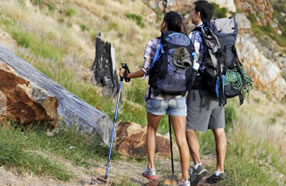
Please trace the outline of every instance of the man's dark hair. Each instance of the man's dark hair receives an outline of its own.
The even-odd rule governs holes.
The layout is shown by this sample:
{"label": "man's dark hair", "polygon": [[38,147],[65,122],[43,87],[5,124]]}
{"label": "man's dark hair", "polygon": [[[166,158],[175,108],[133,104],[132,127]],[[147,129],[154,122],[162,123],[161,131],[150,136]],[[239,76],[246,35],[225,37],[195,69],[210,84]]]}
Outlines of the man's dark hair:
{"label": "man's dark hair", "polygon": [[206,21],[210,21],[211,20],[214,13],[214,8],[208,1],[204,0],[199,0],[195,2],[194,1],[195,7],[195,12],[200,12],[201,20],[205,23]]}
{"label": "man's dark hair", "polygon": [[169,31],[173,31],[178,32],[185,33],[185,29],[184,25],[183,20],[180,14],[176,12],[172,11],[171,11],[167,13],[166,13],[164,17],[164,20],[163,20],[167,25]]}

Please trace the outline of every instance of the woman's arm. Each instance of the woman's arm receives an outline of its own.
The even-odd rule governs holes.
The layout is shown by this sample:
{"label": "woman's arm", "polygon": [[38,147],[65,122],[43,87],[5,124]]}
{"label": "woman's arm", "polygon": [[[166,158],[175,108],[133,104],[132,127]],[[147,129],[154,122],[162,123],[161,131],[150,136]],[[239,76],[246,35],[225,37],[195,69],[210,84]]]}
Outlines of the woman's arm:
{"label": "woman's arm", "polygon": [[[139,70],[135,72],[129,73],[127,76],[128,79],[135,78],[143,77],[145,73],[141,68],[140,70]],[[124,77],[124,73],[125,69],[121,68],[120,71],[119,75],[121,76],[119,77]]]}

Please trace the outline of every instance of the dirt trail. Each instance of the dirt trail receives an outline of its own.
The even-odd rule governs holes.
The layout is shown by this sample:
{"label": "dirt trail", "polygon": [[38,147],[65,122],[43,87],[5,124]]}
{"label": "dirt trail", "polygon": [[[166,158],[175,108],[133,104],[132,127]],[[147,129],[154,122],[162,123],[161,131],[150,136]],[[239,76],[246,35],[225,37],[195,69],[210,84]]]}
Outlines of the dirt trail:
{"label": "dirt trail", "polygon": [[[9,170],[3,167],[0,167],[0,186],[45,186],[49,185],[56,186],[77,186],[100,185],[105,185],[101,183],[93,181],[93,179],[91,179],[101,175],[105,175],[105,161],[99,162],[92,162],[93,167],[89,168],[79,167],[74,165],[68,161],[57,157],[53,157],[49,153],[49,158],[53,159],[57,158],[66,168],[69,172],[73,173],[77,177],[67,182],[60,181],[53,178],[45,177],[40,177],[35,175],[29,174],[18,175],[15,170]],[[107,185],[115,184],[130,185],[157,185],[158,182],[150,182],[145,178],[141,176],[141,173],[146,164],[147,160],[139,161],[122,157],[120,160],[112,160],[110,164],[108,184]],[[171,164],[169,158],[161,157],[156,157],[156,164],[157,172],[161,185],[167,185],[176,184],[176,182],[172,182],[171,177]],[[175,173],[175,177],[179,179],[181,170],[177,152],[175,154],[174,163]],[[205,158],[204,163],[209,164],[214,158],[210,156]],[[205,184],[198,184],[201,185],[207,185]]]}

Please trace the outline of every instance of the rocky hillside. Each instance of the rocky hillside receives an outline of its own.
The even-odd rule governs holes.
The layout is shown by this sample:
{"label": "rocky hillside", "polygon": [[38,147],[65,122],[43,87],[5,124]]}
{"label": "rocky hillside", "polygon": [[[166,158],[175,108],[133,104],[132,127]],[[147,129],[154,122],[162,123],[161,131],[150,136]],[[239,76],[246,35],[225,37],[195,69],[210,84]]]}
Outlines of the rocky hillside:
{"label": "rocky hillside", "polygon": [[[113,99],[102,96],[100,87],[95,86],[91,81],[92,74],[90,68],[95,57],[94,46],[95,37],[100,31],[104,40],[112,43],[116,51],[116,61],[118,66],[123,62],[127,63],[132,71],[139,69],[142,63],[145,44],[152,38],[159,36],[160,23],[163,16],[163,11],[176,10],[182,13],[187,24],[191,27],[189,20],[189,8],[193,0],[115,0],[1,0],[0,5],[0,44],[5,46],[53,80],[86,102],[113,118],[114,114],[115,103]],[[249,102],[240,107],[236,99],[230,100],[226,107],[228,146],[226,169],[229,179],[223,184],[228,185],[284,185],[286,181],[286,150],[285,143],[286,123],[285,104],[286,86],[285,80],[286,76],[285,47],[285,1],[251,0],[240,1],[236,0],[211,0],[216,7],[216,16],[236,16],[240,28],[237,46],[241,60],[247,71],[255,81],[255,88],[249,96]],[[66,130],[44,131],[18,128],[8,122],[5,126],[5,130],[0,129],[0,151],[1,179],[6,184],[12,184],[27,185],[35,183],[39,185],[91,185],[90,177],[104,172],[108,148],[98,146],[92,138],[79,136],[72,131],[68,135]],[[120,102],[118,122],[123,121],[133,122],[143,126],[147,124],[144,98],[147,82],[137,78],[128,84],[124,83],[124,99]],[[110,176],[117,185],[140,185],[148,183],[144,178],[140,177],[140,173],[146,162],[146,158],[138,159],[122,156],[116,154],[111,167]],[[209,132],[198,134],[201,141],[203,160],[210,171],[214,170],[215,151],[213,135]],[[158,174],[165,179],[170,173],[168,158],[158,157]],[[168,117],[164,117],[158,128],[159,133],[164,134],[168,133]],[[45,171],[45,167],[38,166],[34,169],[30,166],[35,158],[45,162],[51,170]],[[175,167],[176,173],[180,172],[178,154],[175,150]],[[26,158],[23,162],[21,157]]]}
{"label": "rocky hillside", "polygon": [[[280,10],[277,14],[285,15],[282,8],[278,8],[279,5],[283,7],[283,3],[277,1],[261,0],[252,1],[226,0],[211,0],[210,2],[217,4],[219,8],[216,10],[225,8],[225,16],[235,16],[238,21],[240,34],[239,35],[237,46],[240,58],[244,65],[247,71],[252,77],[257,88],[262,91],[267,92],[279,101],[285,97],[286,93],[286,84],[285,80],[286,64],[286,59],[285,46],[280,44],[282,39],[286,40],[286,32],[282,27],[283,19],[277,19],[273,10],[278,9]],[[188,20],[188,10],[193,1],[174,0],[172,1],[168,1],[165,6],[166,10],[175,10],[181,12]],[[157,0],[159,1],[148,1],[151,7],[164,11],[163,1]]]}

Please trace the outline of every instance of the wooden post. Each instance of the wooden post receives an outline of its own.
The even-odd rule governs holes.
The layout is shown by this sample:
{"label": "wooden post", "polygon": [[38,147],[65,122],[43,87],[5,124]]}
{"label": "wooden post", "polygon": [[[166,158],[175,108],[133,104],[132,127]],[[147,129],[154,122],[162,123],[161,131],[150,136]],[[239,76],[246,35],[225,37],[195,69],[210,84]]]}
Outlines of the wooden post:
{"label": "wooden post", "polygon": [[96,38],[96,50],[95,59],[91,69],[94,73],[93,80],[97,86],[98,85],[99,85],[103,87],[102,91],[102,95],[105,96],[109,96],[113,97],[116,96],[117,91],[119,87],[118,76],[116,70],[115,50],[114,49],[111,43],[105,42],[101,39],[101,34],[99,33]]}

